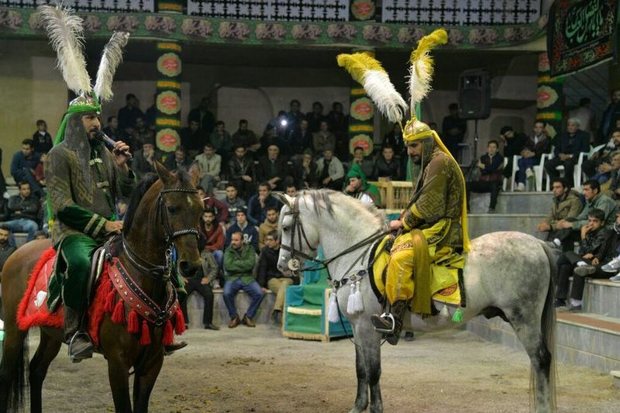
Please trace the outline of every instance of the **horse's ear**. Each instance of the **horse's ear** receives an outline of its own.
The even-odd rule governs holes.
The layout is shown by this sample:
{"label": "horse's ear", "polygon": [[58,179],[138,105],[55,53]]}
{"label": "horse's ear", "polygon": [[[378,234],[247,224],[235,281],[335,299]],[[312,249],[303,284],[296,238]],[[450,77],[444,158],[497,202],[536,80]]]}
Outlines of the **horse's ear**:
{"label": "horse's ear", "polygon": [[290,208],[292,208],[292,207],[294,203],[294,198],[282,192],[278,191],[275,191],[271,192],[272,197],[273,196],[284,205]]}
{"label": "horse's ear", "polygon": [[164,186],[172,186],[174,183],[176,179],[174,175],[158,161],[154,161],[155,171],[156,169],[157,174],[164,184]]}

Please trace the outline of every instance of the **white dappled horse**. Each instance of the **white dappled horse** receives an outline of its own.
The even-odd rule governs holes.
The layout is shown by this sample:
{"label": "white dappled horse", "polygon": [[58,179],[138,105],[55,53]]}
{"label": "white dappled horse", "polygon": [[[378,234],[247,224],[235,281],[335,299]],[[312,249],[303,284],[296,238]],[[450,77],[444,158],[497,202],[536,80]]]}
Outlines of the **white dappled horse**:
{"label": "white dappled horse", "polygon": [[[555,312],[553,306],[553,280],[555,276],[555,251],[535,237],[520,232],[495,232],[473,239],[462,277],[467,301],[463,309],[463,323],[478,315],[499,316],[510,323],[531,360],[532,386],[535,393],[535,408],[537,413],[555,412],[554,353]],[[363,206],[358,200],[337,192],[325,190],[302,191],[296,198],[278,195],[284,204],[280,216],[281,248],[278,264],[281,269],[294,268],[298,265],[296,261],[315,257],[317,247],[321,244],[326,259],[316,262],[326,264],[331,280],[337,284],[365,269],[369,261],[370,241],[381,237],[386,230],[385,217],[376,208]],[[356,352],[357,394],[351,413],[363,412],[370,405],[370,412],[378,413],[383,411],[380,384],[381,365],[380,352],[382,335],[375,331],[370,321],[370,315],[382,312],[382,306],[374,293],[367,275],[361,277],[360,286],[364,310],[352,315],[346,313],[350,288],[338,288],[337,299],[341,314],[345,314],[352,325]],[[462,325],[441,314],[424,319],[424,330],[430,331]]]}

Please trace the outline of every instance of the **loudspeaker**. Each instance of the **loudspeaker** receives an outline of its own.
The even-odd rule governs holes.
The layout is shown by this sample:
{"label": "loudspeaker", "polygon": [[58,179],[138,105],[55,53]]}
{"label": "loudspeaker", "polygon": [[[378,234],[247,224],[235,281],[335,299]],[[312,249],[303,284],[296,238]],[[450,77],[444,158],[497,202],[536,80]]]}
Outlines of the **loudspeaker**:
{"label": "loudspeaker", "polygon": [[491,101],[490,88],[490,77],[488,72],[483,69],[473,69],[462,72],[459,78],[459,96],[458,100],[459,104],[459,114],[462,119],[485,119],[489,117],[490,113],[490,105]]}

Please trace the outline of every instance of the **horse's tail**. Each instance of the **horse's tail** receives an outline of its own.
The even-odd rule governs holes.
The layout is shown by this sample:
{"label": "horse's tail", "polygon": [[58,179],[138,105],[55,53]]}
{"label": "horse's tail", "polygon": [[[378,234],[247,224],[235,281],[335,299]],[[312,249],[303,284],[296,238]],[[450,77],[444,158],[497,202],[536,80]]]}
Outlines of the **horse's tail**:
{"label": "horse's tail", "polygon": [[556,411],[556,345],[555,341],[556,313],[554,305],[555,293],[555,281],[557,278],[557,260],[559,255],[557,250],[542,242],[542,245],[547,256],[549,264],[550,275],[548,283],[548,288],[542,314],[541,323],[541,331],[543,340],[543,344],[546,348],[541,350],[541,359],[548,361],[549,391],[549,398],[551,411]]}
{"label": "horse's tail", "polygon": [[29,360],[27,337],[27,333],[19,332],[17,325],[11,326],[14,331],[9,330],[7,335],[3,341],[2,358],[0,362],[0,413],[20,411],[23,406],[24,398],[24,392],[28,385],[26,378],[26,370]]}

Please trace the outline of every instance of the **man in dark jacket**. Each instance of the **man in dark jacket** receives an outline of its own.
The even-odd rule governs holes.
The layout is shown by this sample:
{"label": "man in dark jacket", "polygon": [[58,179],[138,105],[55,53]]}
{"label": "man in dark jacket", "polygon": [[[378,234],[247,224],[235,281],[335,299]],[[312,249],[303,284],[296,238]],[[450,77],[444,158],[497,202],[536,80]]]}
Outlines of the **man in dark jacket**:
{"label": "man in dark jacket", "polygon": [[549,153],[551,148],[551,143],[546,133],[546,122],[537,119],[534,124],[532,135],[525,140],[524,147],[520,154],[521,157],[518,161],[518,170],[515,179],[518,191],[525,190],[525,184],[526,178],[534,177],[533,168],[534,166],[540,163],[541,158],[544,153]]}
{"label": "man in dark jacket", "polygon": [[24,232],[28,233],[28,241],[32,240],[39,227],[38,223],[39,219],[40,202],[38,198],[31,194],[30,184],[24,181],[19,183],[19,194],[10,197],[8,203],[9,219],[3,224],[12,232]]}
{"label": "man in dark jacket", "polygon": [[574,185],[573,178],[574,165],[578,162],[580,152],[589,152],[590,147],[588,134],[580,130],[579,120],[571,118],[567,122],[567,131],[561,134],[555,139],[556,143],[554,153],[554,158],[546,161],[544,167],[549,176],[552,178],[558,177],[559,173],[556,168],[559,166],[564,166],[565,176],[571,187]]}
{"label": "man in dark jacket", "polygon": [[280,153],[280,148],[275,144],[270,144],[267,148],[267,156],[260,159],[258,164],[257,173],[257,180],[260,182],[267,182],[272,190],[284,190],[284,186],[283,186],[285,179],[291,175],[290,167],[287,161]]}
{"label": "man in dark jacket", "polygon": [[499,192],[503,180],[502,171],[504,159],[498,152],[498,142],[494,140],[488,141],[487,153],[480,157],[477,167],[480,171],[480,175],[479,179],[472,182],[467,182],[467,201],[469,204],[470,192],[483,193],[491,192],[491,196],[489,208],[489,212],[494,213]]}
{"label": "man in dark jacket", "polygon": [[13,177],[16,183],[24,181],[28,182],[33,193],[40,197],[43,193],[39,182],[36,180],[34,172],[40,161],[40,154],[34,153],[34,145],[32,139],[26,139],[22,141],[21,150],[15,153],[12,159],[10,170]]}

